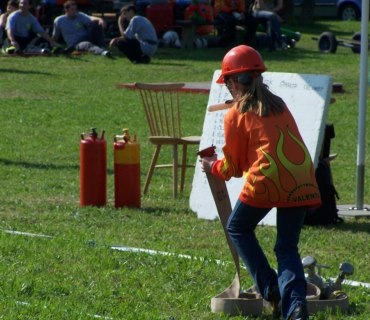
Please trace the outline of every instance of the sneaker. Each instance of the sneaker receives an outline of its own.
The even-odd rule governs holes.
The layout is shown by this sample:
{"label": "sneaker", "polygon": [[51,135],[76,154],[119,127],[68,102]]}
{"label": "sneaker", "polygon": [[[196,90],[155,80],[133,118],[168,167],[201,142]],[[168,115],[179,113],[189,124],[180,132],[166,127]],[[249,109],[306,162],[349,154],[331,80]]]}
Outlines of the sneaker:
{"label": "sneaker", "polygon": [[297,304],[297,305],[288,319],[291,320],[308,320],[309,318],[307,307],[306,305],[301,304]]}
{"label": "sneaker", "polygon": [[13,54],[17,53],[15,47],[13,46],[9,46],[9,47],[5,49],[5,52],[8,54]]}
{"label": "sneaker", "polygon": [[106,50],[104,51],[103,51],[101,55],[106,57],[109,58],[113,58],[113,55],[111,51]]}
{"label": "sneaker", "polygon": [[41,49],[40,53],[44,55],[50,55],[51,53],[50,49],[46,48],[42,48],[44,49]]}
{"label": "sneaker", "polygon": [[44,49],[38,48],[40,47],[32,46],[28,46],[24,51],[24,53],[29,54],[35,55],[42,54]]}
{"label": "sneaker", "polygon": [[281,45],[281,49],[283,50],[287,50],[291,48],[290,47],[287,43],[283,41]]}
{"label": "sneaker", "polygon": [[288,45],[287,37],[284,35],[282,35],[281,40],[280,46],[282,50],[288,50],[290,47],[289,43]]}

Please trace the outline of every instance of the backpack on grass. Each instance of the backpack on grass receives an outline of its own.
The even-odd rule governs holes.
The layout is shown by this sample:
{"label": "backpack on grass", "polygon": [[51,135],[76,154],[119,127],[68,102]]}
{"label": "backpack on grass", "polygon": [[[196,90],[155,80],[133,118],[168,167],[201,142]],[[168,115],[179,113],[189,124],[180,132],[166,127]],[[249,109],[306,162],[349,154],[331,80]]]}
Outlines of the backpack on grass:
{"label": "backpack on grass", "polygon": [[344,220],[338,216],[338,211],[336,201],[340,198],[333,184],[332,180],[331,169],[328,160],[321,159],[315,172],[315,174],[321,197],[322,203],[320,207],[313,208],[308,210],[306,214],[304,224],[309,225],[325,225],[336,224]]}

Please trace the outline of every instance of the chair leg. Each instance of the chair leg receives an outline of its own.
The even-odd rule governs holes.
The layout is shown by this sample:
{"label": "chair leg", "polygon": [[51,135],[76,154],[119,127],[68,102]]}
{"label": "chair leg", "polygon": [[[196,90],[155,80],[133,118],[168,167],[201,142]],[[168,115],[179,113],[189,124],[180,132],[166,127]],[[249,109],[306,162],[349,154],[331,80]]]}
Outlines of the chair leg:
{"label": "chair leg", "polygon": [[176,199],[177,196],[178,182],[178,146],[179,145],[175,144],[173,146],[173,195]]}
{"label": "chair leg", "polygon": [[182,160],[181,173],[180,188],[180,192],[183,192],[184,189],[185,177],[187,165],[187,144],[185,144],[183,145],[182,156]]}
{"label": "chair leg", "polygon": [[148,173],[147,174],[147,175],[144,187],[143,193],[146,194],[152,177],[155,167],[159,154],[161,149],[161,145],[156,145],[156,148],[152,158]]}

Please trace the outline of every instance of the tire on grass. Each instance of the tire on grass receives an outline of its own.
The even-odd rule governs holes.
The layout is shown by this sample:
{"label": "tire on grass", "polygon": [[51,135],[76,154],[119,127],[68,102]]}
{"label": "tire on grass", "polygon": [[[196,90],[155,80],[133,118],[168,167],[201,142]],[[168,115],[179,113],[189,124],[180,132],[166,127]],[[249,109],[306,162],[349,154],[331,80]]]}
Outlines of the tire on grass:
{"label": "tire on grass", "polygon": [[337,48],[338,44],[337,40],[335,36],[332,32],[330,32],[326,31],[328,32],[323,32],[320,36],[318,40],[318,47],[320,52],[327,53],[336,53]]}

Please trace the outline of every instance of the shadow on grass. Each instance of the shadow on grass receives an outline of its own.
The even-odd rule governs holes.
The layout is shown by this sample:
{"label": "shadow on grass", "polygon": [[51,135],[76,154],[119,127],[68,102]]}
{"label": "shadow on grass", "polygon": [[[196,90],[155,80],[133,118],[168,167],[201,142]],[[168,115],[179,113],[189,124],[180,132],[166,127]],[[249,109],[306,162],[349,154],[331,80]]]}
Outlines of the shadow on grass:
{"label": "shadow on grass", "polygon": [[[167,65],[180,66],[187,65],[189,61],[195,61],[216,62],[221,70],[221,63],[224,56],[231,48],[208,48],[188,50],[183,50],[173,49],[173,55],[168,54],[168,51],[165,54],[159,50],[153,59],[151,64],[156,65]],[[279,50],[271,52],[266,49],[257,49],[261,54],[265,61],[273,61],[277,62],[282,61],[296,61],[304,59],[308,57],[311,58],[313,54],[323,54],[315,50],[309,50],[299,47],[299,41],[294,49],[292,48],[288,50]],[[306,38],[300,41],[312,41],[314,40]],[[171,60],[180,60],[185,62],[183,63],[177,61],[172,62]],[[165,49],[170,50],[172,49]]]}
{"label": "shadow on grass", "polygon": [[[324,21],[317,21],[315,22],[311,25],[305,26],[297,25],[302,33],[306,33],[311,34],[316,33],[318,37],[321,33],[326,32],[331,32],[337,36],[350,36],[353,34],[353,30],[348,30],[342,31],[344,30],[338,30],[337,28],[333,27],[333,21],[328,20],[328,21],[322,20]],[[294,25],[290,27],[294,28]],[[361,30],[357,30],[355,31],[359,31]]]}
{"label": "shadow on grass", "polygon": [[[335,229],[339,231],[349,231],[353,233],[369,233],[370,235],[370,219],[364,218],[363,219],[357,220],[352,219],[350,220],[344,220],[344,222],[333,225],[323,226],[317,226],[317,228],[328,230]],[[316,228],[315,226],[306,226],[312,228]]]}
{"label": "shadow on grass", "polygon": [[15,69],[10,69],[0,68],[0,72],[8,73],[23,74],[30,74],[47,75],[53,75],[50,73],[46,72],[42,72],[33,70]]}
{"label": "shadow on grass", "polygon": [[35,169],[47,170],[72,169],[79,169],[79,165],[59,165],[53,164],[47,163],[49,164],[41,163],[36,163],[24,161],[16,161],[5,159],[0,158],[0,163],[6,166],[19,166],[19,167]]}
{"label": "shadow on grass", "polygon": [[186,210],[183,208],[170,207],[160,206],[160,205],[156,207],[154,206],[149,206],[141,208],[141,211],[147,214],[149,214],[153,216],[162,216],[170,214],[178,214],[184,216],[184,215],[189,216],[194,214],[195,213],[190,210]]}
{"label": "shadow on grass", "polygon": [[[282,50],[278,50],[270,53],[266,48],[257,48],[265,60],[272,61],[301,60],[307,57],[312,57],[312,54],[321,54],[320,52],[313,50],[302,49],[299,44],[303,42],[314,41],[310,35],[313,35],[318,38],[322,32],[331,31],[337,37],[351,39],[353,33],[352,28],[344,28],[340,30],[335,27],[335,20],[327,20],[314,21],[311,25],[303,25],[298,22],[285,24],[281,27],[292,31],[301,33],[302,37],[297,43],[295,48],[292,48],[286,51]],[[212,61],[216,62],[221,66],[222,57],[233,47],[244,43],[239,42],[227,47],[214,47],[186,50],[171,48],[159,48],[153,59],[153,64],[165,64],[160,60],[165,60],[167,65],[169,60],[180,60],[185,61],[189,60],[204,61]],[[174,66],[182,65],[182,62],[174,62]]]}
{"label": "shadow on grass", "polygon": [[346,221],[343,223],[337,225],[336,228],[339,230],[346,231],[350,231],[354,233],[362,232],[369,233],[370,235],[370,219],[368,219],[364,218],[359,221],[355,220],[356,221],[351,221],[350,223],[346,223]]}

